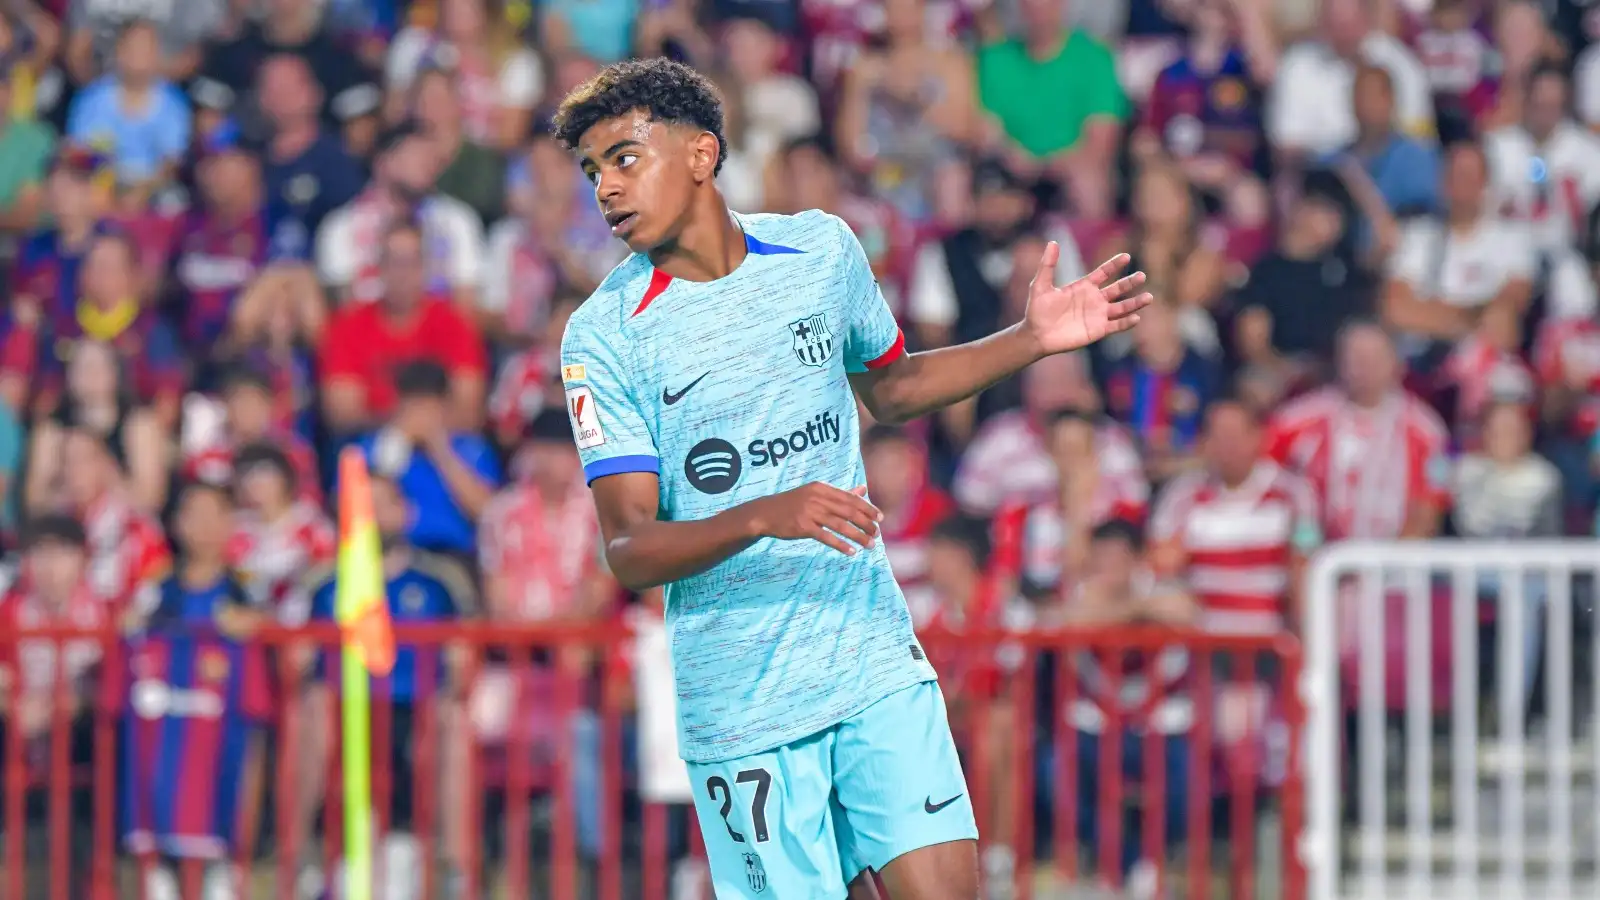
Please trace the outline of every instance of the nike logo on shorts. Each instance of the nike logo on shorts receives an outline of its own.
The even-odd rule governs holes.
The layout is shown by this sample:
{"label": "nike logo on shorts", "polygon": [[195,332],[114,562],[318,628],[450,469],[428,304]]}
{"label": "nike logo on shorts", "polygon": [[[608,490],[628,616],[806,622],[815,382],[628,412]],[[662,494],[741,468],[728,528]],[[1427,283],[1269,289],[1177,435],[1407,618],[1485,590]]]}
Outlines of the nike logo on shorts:
{"label": "nike logo on shorts", "polygon": [[924,810],[927,814],[936,814],[961,798],[965,794],[958,794],[940,803],[934,803],[930,796],[925,799]]}

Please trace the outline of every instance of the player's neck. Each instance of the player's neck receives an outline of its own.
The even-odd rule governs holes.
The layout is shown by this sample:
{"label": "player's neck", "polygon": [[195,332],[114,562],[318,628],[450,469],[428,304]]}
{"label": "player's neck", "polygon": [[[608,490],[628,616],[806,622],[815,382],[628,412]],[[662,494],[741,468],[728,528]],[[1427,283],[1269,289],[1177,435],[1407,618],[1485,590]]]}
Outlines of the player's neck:
{"label": "player's neck", "polygon": [[725,277],[737,269],[747,255],[744,231],[733,217],[718,191],[712,189],[694,201],[688,223],[677,238],[651,251],[649,257],[654,266],[674,278],[694,282],[709,282]]}

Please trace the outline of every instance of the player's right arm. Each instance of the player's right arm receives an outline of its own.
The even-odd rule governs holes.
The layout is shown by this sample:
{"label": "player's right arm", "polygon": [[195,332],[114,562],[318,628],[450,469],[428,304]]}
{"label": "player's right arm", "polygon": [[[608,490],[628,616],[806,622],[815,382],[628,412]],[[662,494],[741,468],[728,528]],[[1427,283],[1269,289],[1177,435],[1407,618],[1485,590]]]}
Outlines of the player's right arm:
{"label": "player's right arm", "polygon": [[637,367],[628,364],[625,347],[612,346],[619,340],[574,317],[564,337],[561,358],[568,414],[597,508],[608,565],[622,586],[638,591],[702,573],[766,537],[785,540],[814,539],[850,556],[875,539],[881,514],[863,498],[864,487],[849,492],[825,483],[811,483],[787,492],[750,501],[697,521],[664,521],[660,519],[660,457],[632,383]]}

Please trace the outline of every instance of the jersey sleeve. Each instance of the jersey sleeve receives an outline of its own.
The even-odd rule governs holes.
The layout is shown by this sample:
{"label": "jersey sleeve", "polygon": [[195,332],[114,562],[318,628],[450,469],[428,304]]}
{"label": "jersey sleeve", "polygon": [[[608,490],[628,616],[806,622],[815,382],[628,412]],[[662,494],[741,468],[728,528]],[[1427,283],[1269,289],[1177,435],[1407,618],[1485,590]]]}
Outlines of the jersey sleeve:
{"label": "jersey sleeve", "polygon": [[869,261],[858,239],[843,221],[835,217],[832,221],[839,233],[846,329],[844,356],[847,372],[859,373],[889,365],[904,354],[904,337],[871,269]]}
{"label": "jersey sleeve", "polygon": [[609,475],[633,472],[660,473],[659,451],[646,423],[647,398],[641,397],[634,382],[635,368],[631,366],[617,335],[606,334],[587,321],[572,321],[564,334],[561,352],[562,376],[567,410],[588,483]]}

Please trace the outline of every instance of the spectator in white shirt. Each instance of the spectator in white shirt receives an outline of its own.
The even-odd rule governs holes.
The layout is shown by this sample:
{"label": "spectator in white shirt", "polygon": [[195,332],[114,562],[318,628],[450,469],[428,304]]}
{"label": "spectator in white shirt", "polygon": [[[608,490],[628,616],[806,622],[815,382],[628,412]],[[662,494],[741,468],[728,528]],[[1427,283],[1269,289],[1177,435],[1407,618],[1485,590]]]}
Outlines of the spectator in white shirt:
{"label": "spectator in white shirt", "polygon": [[1490,166],[1490,183],[1502,214],[1528,224],[1538,251],[1560,260],[1572,254],[1583,229],[1588,212],[1600,198],[1600,139],[1568,117],[1570,90],[1566,73],[1556,65],[1546,64],[1536,68],[1527,81],[1521,122],[1494,130],[1483,137]]}
{"label": "spectator in white shirt", "polygon": [[1487,163],[1481,146],[1461,142],[1448,151],[1441,194],[1446,211],[1442,216],[1414,220],[1404,228],[1381,301],[1384,322],[1402,335],[1401,351],[1414,362],[1435,349],[1470,336],[1479,326],[1484,310],[1491,305],[1507,306],[1519,321],[1530,300],[1537,261],[1526,225],[1500,218],[1490,206],[1487,188]]}
{"label": "spectator in white shirt", "polygon": [[344,301],[370,302],[382,295],[379,251],[389,224],[403,217],[415,219],[423,229],[429,291],[450,294],[469,309],[474,304],[483,269],[483,229],[476,214],[462,202],[435,192],[435,183],[444,162],[417,122],[408,119],[380,135],[376,151],[372,183],[364,194],[327,216],[316,235],[316,266],[322,283],[339,291]]}
{"label": "spectator in white shirt", "polygon": [[1298,44],[1284,53],[1279,65],[1277,79],[1267,107],[1266,128],[1272,146],[1288,156],[1301,158],[1333,152],[1353,142],[1358,134],[1352,102],[1352,89],[1357,63],[1366,62],[1388,71],[1394,88],[1397,123],[1401,130],[1412,135],[1431,136],[1435,128],[1431,92],[1426,72],[1411,51],[1397,38],[1373,28],[1362,0],[1324,0],[1319,40]]}

